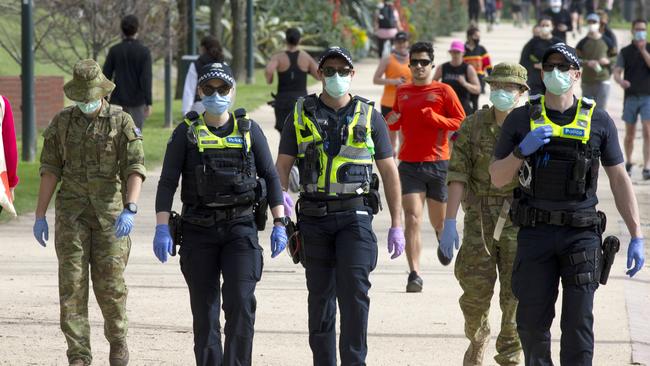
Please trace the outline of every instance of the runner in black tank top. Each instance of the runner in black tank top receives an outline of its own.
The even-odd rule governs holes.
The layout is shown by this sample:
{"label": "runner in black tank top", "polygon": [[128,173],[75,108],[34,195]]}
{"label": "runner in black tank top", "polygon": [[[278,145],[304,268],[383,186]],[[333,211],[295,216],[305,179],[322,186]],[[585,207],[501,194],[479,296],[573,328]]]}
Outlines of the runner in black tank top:
{"label": "runner in black tank top", "polygon": [[287,115],[293,112],[293,108],[296,100],[299,97],[307,95],[307,72],[301,70],[298,64],[298,58],[301,51],[284,51],[289,59],[290,65],[287,70],[282,72],[278,71],[278,90],[275,99],[275,107],[276,124],[275,128],[279,131],[281,131]]}
{"label": "runner in black tank top", "polygon": [[441,81],[451,86],[456,93],[465,111],[466,115],[469,115],[473,113],[470,101],[471,96],[468,90],[458,82],[458,76],[464,76],[468,81],[469,77],[467,71],[469,65],[463,63],[459,66],[454,66],[447,62],[442,65],[442,77]]}

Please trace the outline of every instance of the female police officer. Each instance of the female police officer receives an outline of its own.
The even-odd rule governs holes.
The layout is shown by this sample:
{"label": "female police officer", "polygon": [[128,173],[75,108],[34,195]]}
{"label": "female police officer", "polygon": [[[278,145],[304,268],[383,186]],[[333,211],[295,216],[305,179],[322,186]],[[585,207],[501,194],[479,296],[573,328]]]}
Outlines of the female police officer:
{"label": "female police officer", "polygon": [[[266,139],[260,127],[248,119],[244,110],[228,113],[235,82],[230,67],[224,63],[215,63],[204,66],[199,72],[199,91],[206,111],[203,116],[191,111],[175,130],[168,143],[156,197],[157,223],[153,246],[155,254],[161,262],[165,262],[174,245],[170,233],[168,222],[178,179],[182,176],[181,199],[183,203],[180,258],[181,269],[189,288],[193,318],[196,365],[251,365],[255,302],[254,290],[262,271],[262,249],[259,245],[254,211],[263,210],[257,203],[263,199],[268,188],[267,198],[275,218],[271,239],[272,257],[276,256],[285,248],[287,240],[281,186]],[[223,276],[223,307],[227,321],[225,327],[225,348],[222,353],[219,319],[219,275]]]}

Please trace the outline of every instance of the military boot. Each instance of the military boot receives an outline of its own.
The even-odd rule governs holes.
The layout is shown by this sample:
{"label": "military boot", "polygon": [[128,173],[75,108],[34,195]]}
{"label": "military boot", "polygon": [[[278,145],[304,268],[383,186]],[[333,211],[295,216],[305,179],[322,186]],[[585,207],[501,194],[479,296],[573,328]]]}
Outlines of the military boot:
{"label": "military boot", "polygon": [[467,350],[464,355],[463,362],[463,366],[481,366],[483,361],[484,355],[488,343],[487,341],[482,343],[476,342],[471,342]]}
{"label": "military boot", "polygon": [[129,353],[128,348],[126,342],[122,341],[123,342],[118,342],[110,344],[109,362],[110,366],[124,366],[128,365],[129,357]]}

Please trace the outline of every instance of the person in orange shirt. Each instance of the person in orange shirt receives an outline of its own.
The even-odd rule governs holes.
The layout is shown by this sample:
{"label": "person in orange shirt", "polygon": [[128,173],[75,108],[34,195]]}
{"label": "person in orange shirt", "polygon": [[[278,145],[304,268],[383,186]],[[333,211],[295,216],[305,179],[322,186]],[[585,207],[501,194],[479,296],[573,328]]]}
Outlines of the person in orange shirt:
{"label": "person in orange shirt", "polygon": [[[373,82],[376,85],[384,85],[384,89],[381,101],[381,112],[384,118],[392,111],[392,107],[395,101],[396,90],[399,85],[411,82],[411,73],[408,62],[409,50],[409,35],[405,32],[401,31],[396,34],[394,41],[394,46],[391,54],[383,58],[378,66],[374,75]],[[391,142],[394,150],[396,148],[397,138],[397,133],[394,131],[389,131]]]}
{"label": "person in orange shirt", "polygon": [[[386,119],[391,131],[401,131],[402,139],[398,157],[400,161],[399,170],[402,189],[402,200],[406,224],[406,251],[410,272],[406,288],[406,292],[421,292],[424,280],[419,276],[421,249],[420,224],[426,199],[430,222],[437,234],[442,232],[446,206],[447,194],[446,176],[450,156],[449,133],[458,129],[466,116],[462,105],[451,86],[433,80],[433,68],[434,52],[432,44],[427,42],[416,42],[409,50],[409,65],[412,73],[413,83],[401,85],[397,89],[393,110]],[[450,262],[438,248],[438,258],[444,266]]]}

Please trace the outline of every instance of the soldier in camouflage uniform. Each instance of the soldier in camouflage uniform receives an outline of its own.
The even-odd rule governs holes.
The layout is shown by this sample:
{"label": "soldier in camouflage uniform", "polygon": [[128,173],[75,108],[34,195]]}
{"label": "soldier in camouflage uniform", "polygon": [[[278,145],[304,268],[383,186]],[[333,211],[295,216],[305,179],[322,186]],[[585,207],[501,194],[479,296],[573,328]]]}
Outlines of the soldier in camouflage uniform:
{"label": "soldier in camouflage uniform", "polygon": [[77,105],[68,107],[57,114],[43,134],[44,138],[40,169],[41,179],[34,234],[39,243],[45,247],[48,237],[48,227],[45,214],[57,183],[61,182],[55,204],[55,246],[59,265],[60,325],[68,344],[67,355],[70,365],[88,365],[92,362],[88,316],[89,269],[95,295],[105,320],[104,333],[110,344],[109,362],[111,366],[128,364],[126,303],[127,290],[123,276],[131,246],[129,236],[137,208],[136,204],[145,175],[144,156],[141,134],[128,114],[119,107],[110,105],[104,98],[112,91],[115,85],[105,78],[98,64],[93,60],[82,60],[75,65],[73,79],[64,85],[64,93]]}
{"label": "soldier in camouflage uniform", "polygon": [[492,186],[488,169],[499,134],[501,126],[509,112],[517,105],[519,98],[528,88],[526,84],[526,69],[517,64],[503,63],[494,67],[492,74],[484,80],[490,84],[493,107],[485,107],[467,118],[458,132],[450,162],[448,174],[449,197],[444,228],[440,241],[442,253],[450,260],[453,256],[453,247],[460,248],[455,218],[461,201],[465,212],[463,244],[459,251],[455,266],[455,274],[464,292],[459,301],[465,318],[465,333],[471,343],[464,356],[463,365],[482,365],[484,352],[489,340],[490,330],[488,315],[495,282],[498,276],[500,283],[500,292],[499,296],[502,313],[501,329],[496,343],[497,355],[495,359],[499,365],[517,365],[521,356],[521,347],[516,328],[515,318],[517,302],[511,290],[511,275],[517,247],[517,230],[507,218],[513,190],[517,185],[516,181],[500,189]]}

